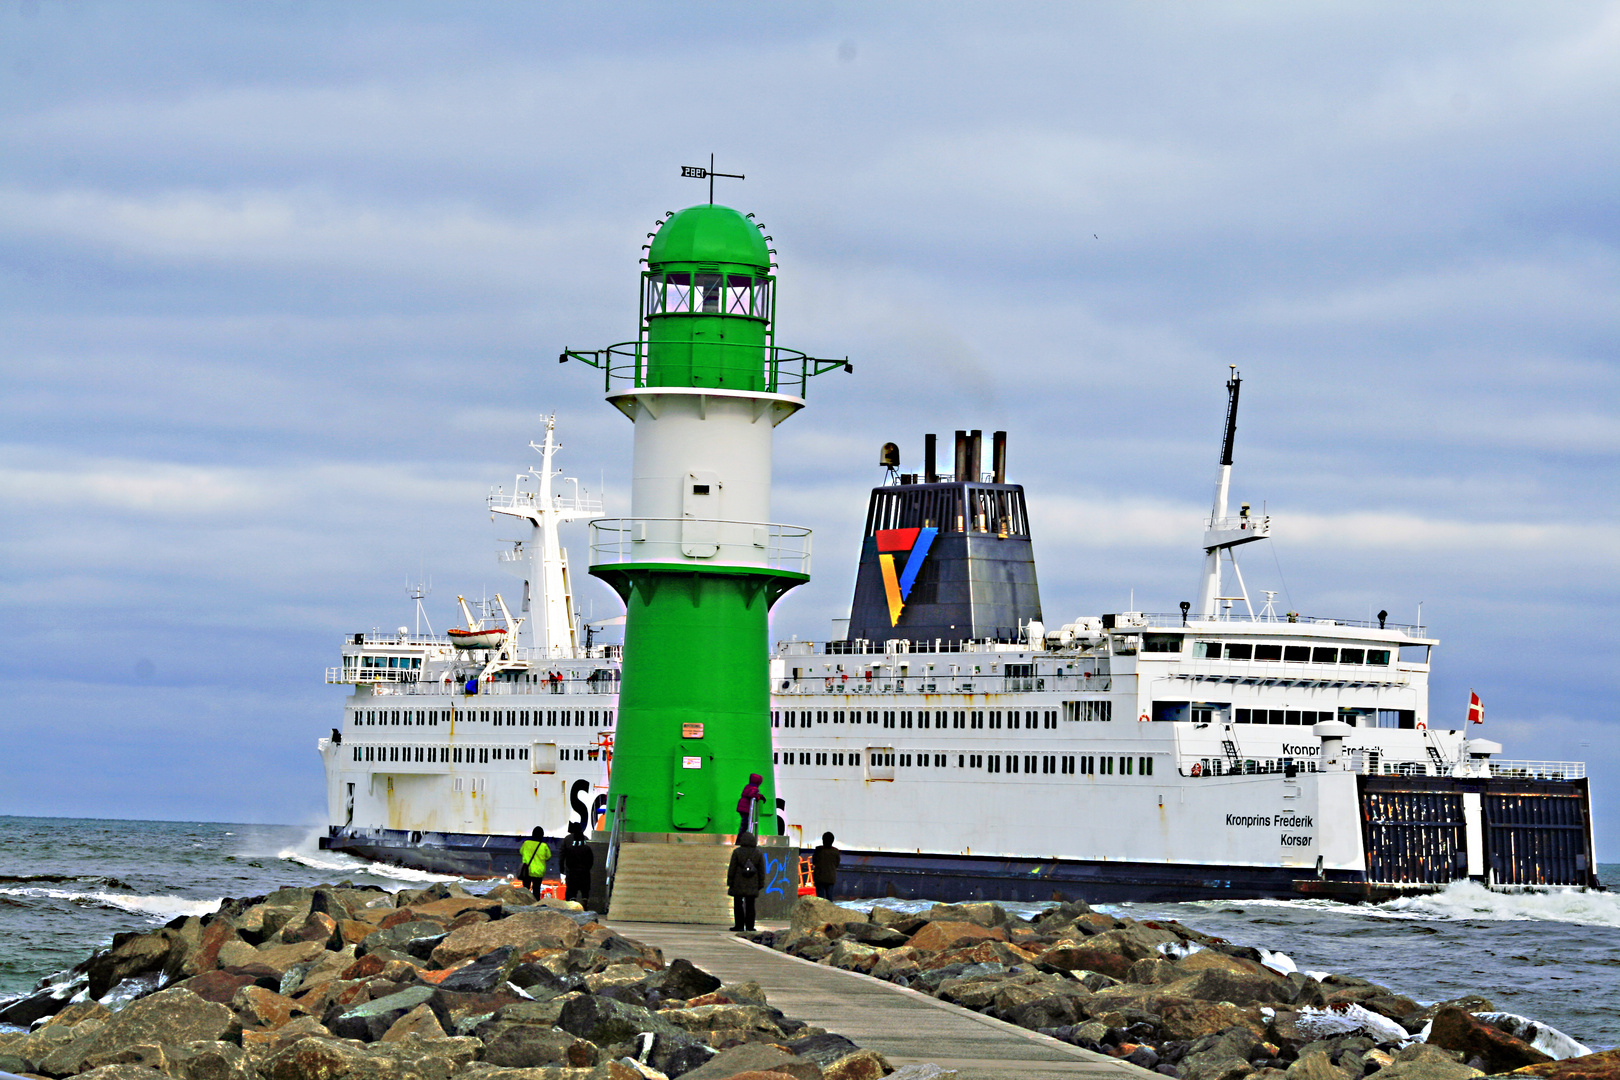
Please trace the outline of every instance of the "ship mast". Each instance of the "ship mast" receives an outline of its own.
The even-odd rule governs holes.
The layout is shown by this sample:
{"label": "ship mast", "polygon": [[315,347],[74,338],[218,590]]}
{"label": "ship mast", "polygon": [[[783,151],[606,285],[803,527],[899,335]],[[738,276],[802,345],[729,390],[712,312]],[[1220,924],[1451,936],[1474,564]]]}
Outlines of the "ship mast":
{"label": "ship mast", "polygon": [[[1269,537],[1269,518],[1251,519],[1249,504],[1244,503],[1238,518],[1228,518],[1228,503],[1241,379],[1235,365],[1231,365],[1231,375],[1226,385],[1229,396],[1220,462],[1212,509],[1203,542],[1205,557],[1203,577],[1197,611],[1202,618],[1216,618],[1220,615],[1219,605],[1242,601],[1252,619],[1254,614],[1233,552],[1236,546]],[[1222,596],[1222,556],[1231,564],[1238,587],[1238,595]]]}
{"label": "ship mast", "polygon": [[503,567],[525,579],[524,610],[528,611],[529,631],[524,646],[533,649],[540,659],[572,659],[580,656],[566,549],[560,543],[558,525],[602,513],[601,501],[580,494],[576,479],[574,495],[566,498],[553,492],[553,482],[557,472],[552,462],[559,445],[554,438],[555,414],[546,416],[544,444],[529,443],[542,457],[541,469],[528,471],[535,485],[527,490],[517,484],[511,497],[499,493],[489,496],[489,510],[527,521],[531,527],[529,539],[517,542],[511,550],[499,554]]}

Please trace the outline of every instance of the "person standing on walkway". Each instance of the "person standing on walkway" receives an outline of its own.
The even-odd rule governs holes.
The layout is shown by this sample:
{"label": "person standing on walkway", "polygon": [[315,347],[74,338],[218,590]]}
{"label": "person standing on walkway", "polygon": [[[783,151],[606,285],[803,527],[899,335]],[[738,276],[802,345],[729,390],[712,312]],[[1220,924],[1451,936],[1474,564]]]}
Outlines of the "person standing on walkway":
{"label": "person standing on walkway", "polygon": [[740,817],[739,834],[753,831],[757,831],[754,820],[754,808],[756,803],[764,801],[760,788],[763,778],[760,774],[754,773],[749,775],[749,782],[742,791],[737,806]]}
{"label": "person standing on walkway", "polygon": [[831,901],[836,883],[837,870],[840,864],[840,852],[833,845],[835,836],[830,832],[825,832],[822,836],[822,843],[812,851],[812,878],[817,897]]}
{"label": "person standing on walkway", "polygon": [[766,870],[763,854],[758,848],[755,834],[745,831],[737,837],[738,842],[731,855],[727,873],[727,892],[733,897],[734,923],[731,932],[751,931],[755,929],[756,900],[763,888]]}
{"label": "person standing on walkway", "polygon": [[561,846],[560,862],[566,885],[566,898],[586,905],[591,894],[594,854],[584,837],[584,825],[578,821],[569,824],[568,833]]}
{"label": "person standing on walkway", "polygon": [[525,887],[538,898],[546,866],[551,857],[551,850],[545,839],[543,829],[537,825],[531,832],[531,839],[524,841],[520,847],[520,879]]}

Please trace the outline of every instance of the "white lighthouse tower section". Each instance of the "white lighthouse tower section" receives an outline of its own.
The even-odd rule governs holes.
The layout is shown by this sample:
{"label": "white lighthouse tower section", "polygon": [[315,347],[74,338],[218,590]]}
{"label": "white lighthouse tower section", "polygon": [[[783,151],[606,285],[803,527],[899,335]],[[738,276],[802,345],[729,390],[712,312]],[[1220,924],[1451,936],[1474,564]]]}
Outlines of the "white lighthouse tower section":
{"label": "white lighthouse tower section", "polygon": [[566,549],[560,543],[558,525],[581,518],[601,515],[602,502],[581,493],[576,479],[564,478],[575,487],[572,495],[566,497],[554,491],[554,456],[560,446],[554,438],[555,414],[547,416],[544,443],[529,445],[542,455],[542,467],[516,479],[513,494],[495,493],[488,498],[490,511],[529,523],[529,534],[498,556],[502,568],[524,579],[524,627],[519,647],[533,650],[532,657],[569,660],[578,656],[579,645]]}
{"label": "white lighthouse tower section", "polygon": [[770,566],[797,570],[808,561],[809,531],[770,522],[770,494],[773,428],[804,405],[802,399],[785,395],[711,389],[664,387],[612,393],[608,399],[635,423],[630,518],[595,523],[593,561],[705,565]]}

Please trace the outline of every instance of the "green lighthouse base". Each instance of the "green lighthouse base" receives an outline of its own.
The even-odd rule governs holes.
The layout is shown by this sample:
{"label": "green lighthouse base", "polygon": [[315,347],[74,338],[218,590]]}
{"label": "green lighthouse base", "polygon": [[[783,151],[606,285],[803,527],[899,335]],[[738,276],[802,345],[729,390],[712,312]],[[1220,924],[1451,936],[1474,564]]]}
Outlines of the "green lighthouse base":
{"label": "green lighthouse base", "polygon": [[769,705],[768,612],[782,594],[809,578],[803,574],[769,568],[645,563],[592,565],[590,572],[612,586],[626,603],[624,658],[608,799],[610,814],[624,796],[623,833],[696,833],[734,835],[742,830],[737,804],[751,773],[762,776],[755,829],[762,836],[778,835]]}

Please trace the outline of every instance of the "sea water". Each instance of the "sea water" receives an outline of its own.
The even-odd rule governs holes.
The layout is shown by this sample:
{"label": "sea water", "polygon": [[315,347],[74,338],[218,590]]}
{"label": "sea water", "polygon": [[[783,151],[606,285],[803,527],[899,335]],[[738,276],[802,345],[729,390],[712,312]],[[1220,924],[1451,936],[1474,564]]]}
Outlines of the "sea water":
{"label": "sea water", "polygon": [[[1351,905],[1315,900],[1099,905],[1113,915],[1143,919],[1172,919],[1228,940],[1281,954],[1301,971],[1355,975],[1373,980],[1423,1003],[1482,993],[1501,1010],[1536,1018],[1596,1049],[1620,1045],[1620,893],[1499,894],[1461,882],[1440,893],[1374,905]],[[147,931],[178,916],[211,912],[223,897],[258,895],[278,887],[347,880],[394,890],[452,878],[372,863],[316,848],[316,829],[207,823],[146,822],[0,817],[0,996],[24,993],[46,975],[77,963],[121,931]],[[1620,865],[1602,865],[1598,876],[1620,889]],[[1007,904],[1008,909],[1028,916],[1046,905]],[[468,891],[482,891],[492,883],[468,881]],[[886,901],[889,906],[914,909],[929,905]]]}

